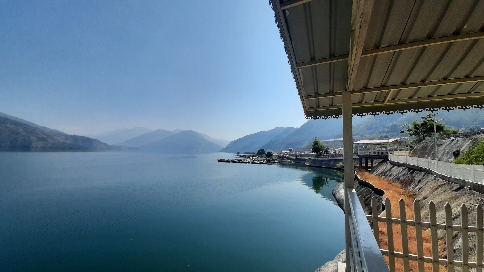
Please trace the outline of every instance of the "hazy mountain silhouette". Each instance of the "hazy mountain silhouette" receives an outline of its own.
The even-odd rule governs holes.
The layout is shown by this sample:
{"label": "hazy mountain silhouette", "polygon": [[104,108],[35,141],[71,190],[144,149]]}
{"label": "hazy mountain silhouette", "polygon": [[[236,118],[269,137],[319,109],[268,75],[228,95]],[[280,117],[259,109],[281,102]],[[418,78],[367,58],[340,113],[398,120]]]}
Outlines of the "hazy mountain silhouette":
{"label": "hazy mountain silhouette", "polygon": [[128,140],[139,136],[147,133],[152,132],[152,130],[141,127],[136,127],[134,128],[127,128],[110,131],[101,134],[93,135],[86,135],[88,136],[99,140],[106,143],[113,145],[117,145]]}
{"label": "hazy mountain silhouette", "polygon": [[173,132],[165,130],[159,129],[154,131],[146,133],[118,144],[118,145],[122,146],[133,147],[139,147],[152,143],[157,142],[171,135],[173,135]]}
{"label": "hazy mountain silhouette", "polygon": [[186,130],[166,137],[156,142],[141,146],[140,149],[160,152],[164,153],[177,154],[188,154],[207,153],[211,153],[221,151],[222,147],[208,140],[200,134],[194,131]]}
{"label": "hazy mountain silhouette", "polygon": [[208,140],[216,144],[222,146],[220,147],[225,147],[231,142],[227,140],[213,138],[209,136],[208,135],[203,133],[198,133]]}
{"label": "hazy mountain silhouette", "polygon": [[229,143],[226,147],[221,150],[223,152],[255,152],[264,145],[270,141],[276,138],[278,135],[287,133],[292,132],[296,128],[288,127],[290,128],[282,127],[277,127],[268,131],[262,131],[242,137]]}
{"label": "hazy mountain silhouette", "polygon": [[5,117],[0,117],[0,149],[4,151],[98,151],[111,149],[110,146],[97,140],[86,137],[74,135],[69,135],[58,132],[54,132],[42,129]]}
{"label": "hazy mountain silhouette", "polygon": [[0,112],[0,117],[4,117],[27,125],[41,129],[45,131],[59,133],[63,133],[63,132],[56,130],[52,129],[42,126],[36,124],[25,120],[17,117],[13,116]]}

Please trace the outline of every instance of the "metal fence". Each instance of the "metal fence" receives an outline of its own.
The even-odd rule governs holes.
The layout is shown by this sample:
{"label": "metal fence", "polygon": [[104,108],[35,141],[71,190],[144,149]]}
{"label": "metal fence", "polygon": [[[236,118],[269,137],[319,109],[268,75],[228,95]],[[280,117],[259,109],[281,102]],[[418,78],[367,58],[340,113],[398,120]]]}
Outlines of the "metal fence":
{"label": "metal fence", "polygon": [[423,158],[404,156],[399,156],[394,154],[389,156],[389,160],[396,162],[403,163],[420,167],[428,169],[436,173],[455,178],[477,183],[484,184],[484,165],[471,165],[457,164]]}
{"label": "metal fence", "polygon": [[[433,202],[429,202],[429,214],[430,222],[423,222],[421,216],[421,209],[418,201],[414,201],[414,216],[413,220],[407,218],[404,200],[399,201],[400,218],[392,218],[392,208],[391,203],[387,198],[385,201],[385,216],[378,215],[377,210],[377,203],[376,199],[372,199],[372,215],[366,215],[367,219],[372,223],[373,232],[380,248],[380,228],[379,223],[383,223],[385,229],[387,234],[385,248],[380,249],[382,254],[388,256],[389,267],[390,271],[396,271],[395,262],[397,258],[403,259],[403,271],[410,271],[410,261],[416,261],[418,271],[425,271],[424,263],[428,263],[432,264],[432,271],[439,271],[439,266],[443,265],[447,267],[447,271],[454,271],[454,267],[462,267],[462,271],[469,271],[469,268],[475,268],[475,271],[483,272],[483,235],[484,231],[483,224],[483,208],[480,204],[476,208],[476,226],[469,226],[468,221],[468,210],[466,206],[462,205],[460,210],[461,216],[461,222],[457,225],[453,224],[451,206],[447,203],[445,206],[445,223],[437,223],[436,208]],[[445,231],[445,241],[447,258],[439,258],[439,248],[437,234],[438,229]],[[423,247],[424,243],[422,236],[423,230],[430,231],[431,241],[431,256],[425,256]],[[461,233],[461,241],[462,245],[459,249],[455,248],[453,239],[458,231]],[[469,233],[475,233],[476,237],[476,241],[474,245],[469,245]],[[475,262],[469,262],[469,250],[475,249]],[[396,251],[394,246],[397,239],[401,239],[402,251]],[[409,240],[416,240],[416,250],[409,250]],[[462,250],[462,256],[459,261],[454,259],[454,253],[458,250]],[[415,229],[415,237],[409,237],[408,232],[409,227]],[[396,228],[400,227],[400,237],[394,237],[398,231],[393,230],[394,225]]]}

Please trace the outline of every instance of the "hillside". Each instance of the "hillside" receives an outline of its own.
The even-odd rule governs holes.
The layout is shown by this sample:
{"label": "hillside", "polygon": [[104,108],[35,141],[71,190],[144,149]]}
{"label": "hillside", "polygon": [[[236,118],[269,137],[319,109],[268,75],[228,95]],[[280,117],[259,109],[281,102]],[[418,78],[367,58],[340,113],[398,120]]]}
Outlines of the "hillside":
{"label": "hillside", "polygon": [[73,144],[81,146],[86,148],[86,151],[105,151],[110,150],[113,148],[111,146],[96,139],[91,138],[83,136],[74,135],[70,135],[62,133],[52,133],[53,136],[62,141]]}
{"label": "hillside", "polygon": [[[285,150],[292,148],[295,150],[301,150],[308,146],[315,137],[323,141],[342,137],[342,118],[337,119],[327,119],[309,120],[299,128],[277,128],[267,131],[263,131],[251,134],[231,142],[221,151],[226,152],[252,152],[256,151],[260,148],[277,151]],[[419,113],[414,113],[383,115],[358,117],[358,116],[353,117],[353,136],[355,140],[364,139],[378,139],[399,138],[404,136],[400,133],[404,128],[405,124],[411,124],[413,120],[418,120],[430,112],[421,112]],[[447,126],[461,129],[478,128],[484,127],[484,110],[476,109],[470,109],[466,110],[455,110],[451,112],[443,111],[436,112],[438,118]],[[337,140],[336,142],[326,142],[325,144],[336,147],[342,144]]]}
{"label": "hillside", "polygon": [[252,152],[256,151],[260,148],[265,144],[274,139],[279,135],[287,130],[291,131],[296,128],[290,128],[278,127],[268,131],[263,131],[248,135],[233,141],[229,143],[226,147],[221,150],[221,152],[233,152],[231,153],[240,152]]}
{"label": "hillside", "polygon": [[120,143],[118,145],[122,146],[131,147],[139,147],[153,143],[157,142],[169,136],[174,134],[173,132],[165,130],[159,129],[158,130],[152,131],[133,138]]}
{"label": "hillside", "polygon": [[[461,155],[466,151],[475,146],[476,146],[484,140],[484,134],[478,134],[472,135],[457,135],[445,138],[446,139],[437,139],[437,154],[438,160],[442,161],[453,162],[454,160],[453,152],[458,150]],[[411,151],[411,155],[416,157],[425,158],[429,156],[431,159],[435,159],[435,147],[433,138],[428,138],[419,144]]]}
{"label": "hillside", "polygon": [[[353,130],[353,135],[356,139],[365,138],[383,138],[402,137],[399,133],[403,128],[405,124],[409,125],[415,120],[420,121],[422,116],[424,116],[431,112],[423,112],[417,113],[395,114],[388,115],[366,116],[360,124],[355,124]],[[467,110],[439,111],[435,112],[439,120],[447,126],[459,129],[467,129],[472,128],[476,129],[484,127],[484,110],[476,109],[467,109]]]}
{"label": "hillside", "polygon": [[[252,152],[256,151],[260,148],[276,151],[286,150],[292,148],[295,150],[300,150],[304,148],[313,141],[315,136],[316,137],[321,140],[327,140],[342,136],[342,119],[319,119],[317,120],[309,120],[299,128],[275,128],[271,130],[259,132],[245,136],[232,142],[223,149],[222,152]],[[355,117],[354,123],[359,124],[365,118]]]}
{"label": "hillside", "polygon": [[98,140],[83,136],[73,135],[69,135],[62,132],[38,125],[28,121],[2,113],[0,113],[0,118],[2,118],[1,140],[2,140],[1,148],[4,150],[40,151],[101,151],[112,150],[111,146]]}
{"label": "hillside", "polygon": [[208,135],[203,133],[198,133],[208,140],[216,144],[221,146],[222,147],[226,147],[230,142],[231,141],[221,139],[213,138]]}
{"label": "hillside", "polygon": [[0,150],[5,151],[87,151],[88,148],[76,144],[63,141],[54,136],[50,133],[39,128],[35,127],[4,117],[0,117]]}
{"label": "hillside", "polygon": [[163,153],[178,154],[190,154],[211,153],[220,151],[222,147],[208,140],[200,134],[194,131],[186,130],[166,137],[156,142],[141,146],[140,149],[159,152]]}
{"label": "hillside", "polygon": [[119,144],[128,140],[139,136],[153,131],[142,127],[135,127],[137,128],[123,129],[115,130],[96,135],[88,135],[88,136],[99,140],[108,144],[115,145]]}
{"label": "hillside", "polygon": [[40,126],[36,124],[25,120],[17,117],[13,116],[0,112],[0,117],[8,118],[8,119],[22,123],[48,132],[60,133],[64,133],[63,132],[45,127],[44,126]]}
{"label": "hillside", "polygon": [[283,138],[280,137],[264,145],[265,148],[273,150],[286,150],[289,148],[293,148],[295,150],[300,150],[302,149],[314,140],[315,136],[316,137],[321,140],[325,140],[337,137],[342,134],[342,119],[320,119],[316,120],[309,120],[299,128],[294,130],[292,133]]}

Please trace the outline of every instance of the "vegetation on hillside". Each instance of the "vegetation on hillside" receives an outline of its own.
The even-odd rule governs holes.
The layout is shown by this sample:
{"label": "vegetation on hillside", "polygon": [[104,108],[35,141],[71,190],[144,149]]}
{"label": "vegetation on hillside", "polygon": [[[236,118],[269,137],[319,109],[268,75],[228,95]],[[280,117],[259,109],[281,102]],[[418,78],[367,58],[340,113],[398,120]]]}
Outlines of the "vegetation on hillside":
{"label": "vegetation on hillside", "polygon": [[480,144],[472,148],[467,151],[462,155],[455,159],[455,163],[459,164],[480,165],[484,165],[484,139]]}
{"label": "vegetation on hillside", "polygon": [[444,124],[435,117],[435,114],[428,114],[421,117],[422,121],[414,120],[412,123],[411,127],[407,128],[407,131],[410,136],[414,136],[416,139],[416,143],[420,143],[427,137],[433,136],[435,132],[440,136],[454,134],[458,133],[458,130],[454,128],[446,128]]}

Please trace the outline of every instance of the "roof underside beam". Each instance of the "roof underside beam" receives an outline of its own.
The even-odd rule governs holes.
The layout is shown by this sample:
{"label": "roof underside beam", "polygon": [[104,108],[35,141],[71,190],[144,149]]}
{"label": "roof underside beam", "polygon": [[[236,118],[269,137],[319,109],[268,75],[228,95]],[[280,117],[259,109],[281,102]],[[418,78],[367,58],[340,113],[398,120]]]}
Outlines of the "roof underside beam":
{"label": "roof underside beam", "polygon": [[282,10],[286,9],[306,3],[312,1],[310,0],[291,0],[280,4],[280,9]]}
{"label": "roof underside beam", "polygon": [[[484,81],[484,76],[480,76],[476,77],[456,79],[450,79],[435,81],[424,82],[407,84],[402,85],[386,86],[379,87],[375,88],[365,89],[356,90],[352,91],[352,94],[364,94],[378,92],[398,90],[419,88],[426,87],[435,86],[439,86],[455,84],[461,84],[466,83],[479,82]],[[322,94],[310,96],[306,96],[306,99],[314,99],[340,96],[343,94],[340,92],[336,93],[332,93]]]}
{"label": "roof underside beam", "polygon": [[374,1],[372,0],[354,0],[353,3],[352,20],[352,24],[350,40],[350,51],[348,59],[348,79],[346,87],[346,91],[353,91],[354,84],[363,49],[369,25]]}
{"label": "roof underside beam", "polygon": [[[391,100],[387,102],[383,101],[380,101],[368,103],[359,103],[353,104],[353,108],[364,107],[373,107],[394,105],[403,104],[426,102],[434,102],[438,101],[439,102],[447,100],[460,99],[476,98],[480,98],[480,97],[484,98],[484,93],[480,92],[474,93],[465,93],[459,94],[438,96],[424,97],[419,97],[407,99],[395,100]],[[328,106],[322,107],[310,108],[309,111],[321,111],[339,109],[341,108],[341,105],[336,105],[334,106]],[[439,107],[439,105],[434,105],[434,107]]]}
{"label": "roof underside beam", "polygon": [[[484,108],[484,96],[476,98],[466,99],[445,100],[441,101],[437,104],[436,101],[421,101],[413,103],[391,104],[393,105],[383,104],[379,105],[381,106],[365,107],[361,106],[361,104],[353,104],[353,115],[364,115],[387,114],[411,112],[445,110],[449,110],[457,108],[469,109],[475,107],[480,108]],[[341,109],[339,106],[337,109],[317,110],[306,112],[306,118],[337,118],[341,116]]]}
{"label": "roof underside beam", "polygon": [[[464,34],[432,39],[390,46],[374,49],[367,50],[362,52],[361,57],[371,56],[393,52],[405,50],[436,45],[450,43],[472,40],[484,38],[484,32],[475,32],[477,33]],[[297,68],[303,68],[312,66],[347,60],[348,55],[342,55],[323,59],[315,60],[304,62],[297,64]]]}

